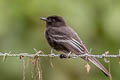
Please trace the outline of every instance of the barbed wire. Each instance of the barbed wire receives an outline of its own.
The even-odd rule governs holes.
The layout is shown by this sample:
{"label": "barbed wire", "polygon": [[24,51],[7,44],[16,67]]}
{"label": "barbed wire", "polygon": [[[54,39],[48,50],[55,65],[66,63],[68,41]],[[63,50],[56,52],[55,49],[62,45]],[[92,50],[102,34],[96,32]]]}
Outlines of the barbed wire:
{"label": "barbed wire", "polygon": [[[21,57],[19,56],[26,57],[36,57],[34,56],[43,57],[60,57],[61,54],[56,54],[51,51],[51,53],[49,54],[43,54],[43,52],[41,51],[34,50],[37,52],[35,54],[25,53],[12,54],[11,52],[6,53],[0,52],[0,56],[7,57],[5,56],[14,57]],[[118,53],[119,54],[110,54],[109,51],[104,52],[106,53],[94,55],[95,54],[89,54],[85,53],[80,55],[70,54],[69,57],[72,58],[85,57],[90,57],[103,58],[120,58],[120,49]]]}
{"label": "barbed wire", "polygon": [[[38,59],[39,61],[39,57],[50,57],[51,60],[51,57],[59,57],[60,59],[61,54],[57,54],[53,53],[52,49],[50,54],[44,54],[41,50],[37,51],[38,50],[34,49],[35,53],[33,54],[27,53],[23,53],[13,54],[11,51],[7,53],[1,52],[0,53],[0,57],[3,57],[3,63],[5,61],[7,57],[18,57],[22,60],[23,66],[23,80],[25,80],[25,68],[26,70],[25,62],[23,58],[24,57],[30,57],[34,59],[36,59],[31,62],[35,65],[37,65],[37,66],[36,69],[37,67],[37,72],[35,76],[32,76],[36,78],[36,75],[38,75],[39,80],[42,80],[42,68],[41,70],[40,65]],[[120,65],[120,50],[119,50],[118,54],[110,54],[109,51],[104,52],[106,53],[100,54],[96,54],[98,55],[91,54],[91,50],[90,53],[90,54],[85,53],[80,55],[70,54],[67,55],[67,57],[72,58],[89,57],[103,58],[105,60],[103,61],[109,64],[109,73],[110,71],[110,58],[118,58],[119,59],[118,63],[119,62]],[[85,65],[85,66],[88,73],[89,73],[90,67],[88,63]],[[112,77],[110,77],[110,80],[112,80]],[[53,62],[51,61],[50,61],[51,63]],[[52,64],[51,66],[53,66]]]}

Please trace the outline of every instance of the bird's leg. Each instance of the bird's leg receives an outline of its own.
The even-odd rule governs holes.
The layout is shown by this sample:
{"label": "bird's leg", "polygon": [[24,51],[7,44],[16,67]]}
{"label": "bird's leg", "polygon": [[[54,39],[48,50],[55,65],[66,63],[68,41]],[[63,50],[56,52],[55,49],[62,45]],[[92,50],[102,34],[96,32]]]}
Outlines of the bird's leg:
{"label": "bird's leg", "polygon": [[72,53],[73,52],[69,52],[66,56],[66,54],[60,54],[60,56],[59,56],[61,59],[66,58],[70,58],[70,56]]}
{"label": "bird's leg", "polygon": [[60,54],[59,58],[60,57],[62,59],[67,58],[67,55],[64,54]]}

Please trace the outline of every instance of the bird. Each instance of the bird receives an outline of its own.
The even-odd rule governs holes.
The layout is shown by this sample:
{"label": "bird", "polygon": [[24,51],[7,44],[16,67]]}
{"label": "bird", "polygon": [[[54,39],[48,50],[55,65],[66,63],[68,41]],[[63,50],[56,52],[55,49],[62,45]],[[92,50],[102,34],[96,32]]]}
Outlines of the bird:
{"label": "bird", "polygon": [[[51,15],[53,16],[48,16],[47,18],[43,17],[40,17],[40,19],[46,22],[45,37],[51,47],[57,51],[60,51],[66,54],[71,53],[75,53],[77,55],[85,54],[89,54],[89,52],[85,46],[85,45],[80,38],[76,32],[69,26],[68,26],[63,17],[55,15]],[[87,57],[87,61],[89,61],[95,65],[97,67],[108,77],[110,77],[111,76],[109,72],[107,70],[95,57],[89,57],[91,56]],[[83,56],[82,59],[86,60],[85,56],[84,58]]]}

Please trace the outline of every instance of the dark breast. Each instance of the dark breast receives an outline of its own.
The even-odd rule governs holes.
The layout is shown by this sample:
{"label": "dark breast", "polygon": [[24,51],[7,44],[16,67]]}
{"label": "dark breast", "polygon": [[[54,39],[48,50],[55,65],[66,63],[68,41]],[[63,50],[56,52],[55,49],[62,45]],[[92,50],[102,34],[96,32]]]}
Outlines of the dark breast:
{"label": "dark breast", "polygon": [[51,28],[48,29],[45,31],[45,36],[48,42],[51,47],[58,51],[62,51],[66,53],[70,52],[62,43],[54,41],[59,39],[51,36],[53,35],[51,34],[60,34],[53,29]]}

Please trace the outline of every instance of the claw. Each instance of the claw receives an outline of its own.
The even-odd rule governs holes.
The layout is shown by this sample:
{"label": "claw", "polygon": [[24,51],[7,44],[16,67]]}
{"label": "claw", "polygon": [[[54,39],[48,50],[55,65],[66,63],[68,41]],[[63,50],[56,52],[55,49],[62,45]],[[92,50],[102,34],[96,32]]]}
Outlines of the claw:
{"label": "claw", "polygon": [[66,58],[68,57],[64,54],[60,54],[59,58],[60,57],[62,59]]}

